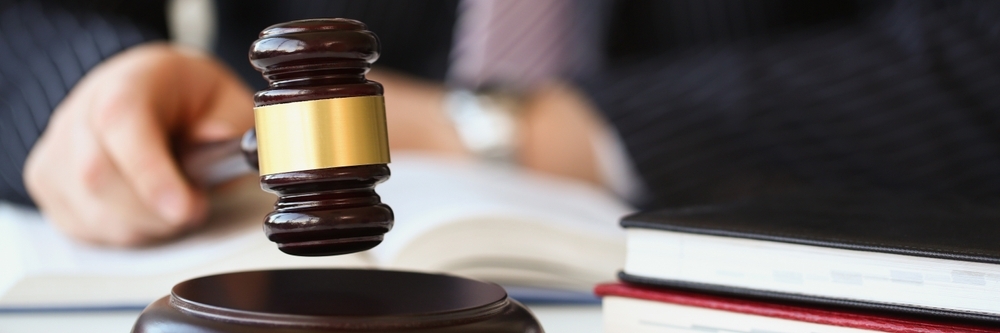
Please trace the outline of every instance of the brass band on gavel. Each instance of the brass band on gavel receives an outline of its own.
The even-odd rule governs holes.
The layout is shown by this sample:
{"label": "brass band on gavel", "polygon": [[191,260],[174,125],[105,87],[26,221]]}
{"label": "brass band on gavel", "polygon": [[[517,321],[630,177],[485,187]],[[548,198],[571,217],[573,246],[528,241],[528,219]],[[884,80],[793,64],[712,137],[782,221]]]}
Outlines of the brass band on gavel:
{"label": "brass band on gavel", "polygon": [[257,137],[260,175],[265,175],[295,171],[373,164],[385,164],[390,162],[384,102],[383,96],[362,96],[295,102],[258,107],[254,108]]}

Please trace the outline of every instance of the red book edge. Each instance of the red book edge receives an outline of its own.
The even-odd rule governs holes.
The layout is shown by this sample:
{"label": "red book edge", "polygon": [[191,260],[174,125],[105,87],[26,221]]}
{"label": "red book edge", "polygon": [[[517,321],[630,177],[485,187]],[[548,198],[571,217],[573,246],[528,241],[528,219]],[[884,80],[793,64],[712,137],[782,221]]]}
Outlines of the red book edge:
{"label": "red book edge", "polygon": [[595,293],[600,296],[617,296],[684,305],[747,314],[838,326],[896,333],[979,333],[1000,332],[1000,328],[990,328],[979,326],[969,326],[962,324],[948,324],[904,318],[900,318],[812,307],[790,305],[719,296],[667,288],[654,288],[618,283],[609,283],[596,286]]}

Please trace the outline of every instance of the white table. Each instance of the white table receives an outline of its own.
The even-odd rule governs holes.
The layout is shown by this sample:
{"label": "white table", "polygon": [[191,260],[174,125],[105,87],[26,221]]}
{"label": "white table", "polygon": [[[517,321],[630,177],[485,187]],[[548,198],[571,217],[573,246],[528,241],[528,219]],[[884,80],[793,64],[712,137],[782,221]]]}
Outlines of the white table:
{"label": "white table", "polygon": [[[100,333],[129,332],[139,312],[135,311],[115,311],[111,312],[48,313],[20,313],[16,314],[0,313],[0,332],[7,333],[47,333],[51,332]],[[547,333],[594,333],[601,332],[601,313],[599,305],[539,305],[529,306],[536,316],[542,323]]]}

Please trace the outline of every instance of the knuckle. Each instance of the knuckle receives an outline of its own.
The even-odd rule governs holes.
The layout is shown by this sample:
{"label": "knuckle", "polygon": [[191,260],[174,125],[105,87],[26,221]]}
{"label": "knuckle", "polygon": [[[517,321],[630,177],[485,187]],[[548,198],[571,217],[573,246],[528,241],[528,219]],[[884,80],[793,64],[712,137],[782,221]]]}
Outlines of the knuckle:
{"label": "knuckle", "polygon": [[130,108],[126,105],[128,102],[126,97],[113,89],[108,91],[95,101],[90,112],[90,120],[92,127],[98,130],[112,128],[119,124],[120,120],[126,116]]}
{"label": "knuckle", "polygon": [[111,167],[105,159],[100,154],[90,154],[82,158],[79,169],[79,179],[83,189],[90,193],[95,193],[107,185],[108,177]]}
{"label": "knuckle", "polygon": [[153,192],[163,188],[168,188],[172,178],[169,169],[164,168],[163,159],[147,155],[145,156],[138,156],[128,163],[134,163],[130,169],[134,172],[131,178],[135,189],[143,197],[148,198],[154,194]]}
{"label": "knuckle", "polygon": [[162,171],[163,167],[164,156],[158,156],[151,152],[147,152],[147,153],[136,156],[131,161],[134,165],[138,176],[143,177],[146,179],[153,180],[157,179],[156,175],[163,175]]}

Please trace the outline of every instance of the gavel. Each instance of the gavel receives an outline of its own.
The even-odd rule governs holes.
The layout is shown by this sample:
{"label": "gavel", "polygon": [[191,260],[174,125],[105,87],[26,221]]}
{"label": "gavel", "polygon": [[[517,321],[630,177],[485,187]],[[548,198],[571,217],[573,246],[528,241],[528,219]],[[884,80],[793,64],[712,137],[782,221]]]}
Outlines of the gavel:
{"label": "gavel", "polygon": [[[393,214],[374,191],[375,185],[389,178],[389,156],[382,86],[364,77],[379,54],[379,40],[359,22],[345,19],[319,19],[288,22],[266,28],[250,49],[250,61],[270,83],[268,88],[255,94],[255,129],[246,134],[241,144],[238,140],[199,147],[182,159],[185,170],[196,184],[218,183],[253,170],[248,165],[258,165],[262,188],[279,196],[273,212],[265,216],[265,233],[284,253],[307,256],[336,255],[366,250],[379,244],[393,224]],[[132,332],[250,333],[281,332],[364,332],[455,333],[464,332],[543,333],[542,327],[529,311],[498,285],[454,276],[386,270],[295,269],[233,272],[195,278],[176,284],[169,295],[151,303],[138,318]]]}
{"label": "gavel", "polygon": [[393,212],[374,191],[375,185],[388,179],[391,173],[387,165],[390,161],[382,85],[366,79],[365,75],[380,55],[379,39],[360,22],[347,19],[318,19],[288,22],[266,28],[252,45],[249,54],[250,63],[266,78],[269,87],[254,94],[255,127],[244,136],[241,144],[226,143],[198,148],[185,162],[184,169],[198,183],[216,183],[250,170],[234,159],[240,146],[248,164],[259,168],[261,188],[278,196],[275,209],[264,218],[264,234],[285,253],[302,256],[329,256],[363,251],[379,245],[393,224]]}

